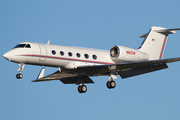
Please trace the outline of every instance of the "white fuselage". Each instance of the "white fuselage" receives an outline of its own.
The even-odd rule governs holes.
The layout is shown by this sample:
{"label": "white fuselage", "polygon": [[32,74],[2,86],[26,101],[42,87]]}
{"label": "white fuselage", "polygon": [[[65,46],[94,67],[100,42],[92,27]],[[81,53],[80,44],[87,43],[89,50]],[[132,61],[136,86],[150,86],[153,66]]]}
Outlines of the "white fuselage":
{"label": "white fuselage", "polygon": [[66,69],[73,69],[79,66],[95,65],[110,64],[114,64],[114,63],[111,59],[109,53],[109,51],[105,50],[92,49],[86,48],[74,47],[68,46],[54,45],[38,43],[28,42],[24,42],[19,44],[29,44],[30,46],[30,48],[23,47],[15,48],[4,54],[3,56],[9,60],[13,62],[24,64],[36,65],[43,66],[56,67],[60,67]]}

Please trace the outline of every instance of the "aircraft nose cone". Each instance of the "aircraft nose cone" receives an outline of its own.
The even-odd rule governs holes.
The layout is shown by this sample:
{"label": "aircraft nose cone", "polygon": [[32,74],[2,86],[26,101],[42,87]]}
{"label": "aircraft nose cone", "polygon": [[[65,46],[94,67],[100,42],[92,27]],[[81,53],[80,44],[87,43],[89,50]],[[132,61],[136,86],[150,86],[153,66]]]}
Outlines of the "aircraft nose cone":
{"label": "aircraft nose cone", "polygon": [[5,58],[6,58],[6,53],[2,56]]}
{"label": "aircraft nose cone", "polygon": [[3,56],[5,59],[9,60],[8,57],[9,56],[6,52]]}
{"label": "aircraft nose cone", "polygon": [[3,57],[9,61],[11,61],[12,56],[11,52],[8,52],[4,54]]}

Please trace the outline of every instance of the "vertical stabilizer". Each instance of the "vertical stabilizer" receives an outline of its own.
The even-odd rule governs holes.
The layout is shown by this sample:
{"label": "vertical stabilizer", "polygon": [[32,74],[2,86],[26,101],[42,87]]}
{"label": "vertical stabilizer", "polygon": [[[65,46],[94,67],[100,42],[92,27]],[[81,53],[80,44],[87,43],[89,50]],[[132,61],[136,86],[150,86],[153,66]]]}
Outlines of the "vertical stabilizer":
{"label": "vertical stabilizer", "polygon": [[175,30],[180,30],[180,29],[168,29],[161,27],[157,27],[153,26],[155,27],[151,27],[150,31],[148,31],[150,32],[140,37],[143,38],[145,38],[139,49],[139,50],[143,52],[148,53],[149,57],[149,60],[153,60],[160,59],[162,58],[166,43],[168,36],[168,34],[171,34],[176,33]]}

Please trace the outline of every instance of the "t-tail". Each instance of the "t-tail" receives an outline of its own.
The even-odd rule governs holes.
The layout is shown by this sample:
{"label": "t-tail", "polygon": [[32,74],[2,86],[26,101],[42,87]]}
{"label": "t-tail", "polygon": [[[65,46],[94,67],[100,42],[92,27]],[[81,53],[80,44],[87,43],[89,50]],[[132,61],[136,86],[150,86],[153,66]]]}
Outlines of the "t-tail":
{"label": "t-tail", "polygon": [[162,27],[158,27],[152,26],[149,32],[149,33],[146,34],[141,36],[140,38],[145,38],[139,49],[139,50],[148,54],[149,56],[149,60],[154,60],[161,59],[163,55],[164,50],[166,45],[167,39],[169,34],[173,34],[176,33],[176,30],[180,30],[179,28],[177,29],[167,29]]}

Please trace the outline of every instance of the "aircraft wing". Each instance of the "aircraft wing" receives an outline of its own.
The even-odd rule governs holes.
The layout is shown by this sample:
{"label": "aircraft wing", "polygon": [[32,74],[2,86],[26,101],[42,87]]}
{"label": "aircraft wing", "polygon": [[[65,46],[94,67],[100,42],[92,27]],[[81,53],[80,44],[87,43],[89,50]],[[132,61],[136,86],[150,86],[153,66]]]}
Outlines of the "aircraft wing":
{"label": "aircraft wing", "polygon": [[63,72],[57,71],[52,74],[41,78],[33,81],[32,82],[50,81],[53,80],[59,80],[65,84],[78,84],[82,82],[80,81],[83,77],[83,83],[94,83],[91,78],[88,77],[90,76],[109,75],[113,74],[114,75],[120,75],[122,79],[130,77],[147,73],[159,70],[168,68],[169,67],[165,64],[168,63],[170,63],[178,61],[180,61],[180,58],[173,58],[169,59],[153,60],[149,61],[133,62],[117,64],[107,65],[101,65],[85,66],[81,66],[77,67],[74,71],[76,72],[68,71],[61,71]]}
{"label": "aircraft wing", "polygon": [[35,82],[48,81],[55,80],[59,80],[65,84],[77,84],[81,81],[79,81],[82,77],[83,79],[83,83],[94,83],[91,78],[90,78],[87,76],[81,76],[77,74],[73,73],[65,72],[66,71],[62,72],[64,71],[60,72],[59,70],[57,71],[56,72],[52,74],[41,78],[33,81],[31,82]]}
{"label": "aircraft wing", "polygon": [[133,62],[117,64],[109,65],[105,65],[91,66],[77,67],[77,69],[81,71],[81,70],[85,72],[90,71],[94,71],[92,72],[91,72],[92,76],[103,75],[109,75],[113,74],[115,75],[119,75],[122,77],[120,78],[125,78],[130,77],[155,71],[167,68],[169,67],[165,64],[167,63],[171,63],[173,62],[180,61],[180,58],[172,58],[170,59],[153,60],[149,61]]}

